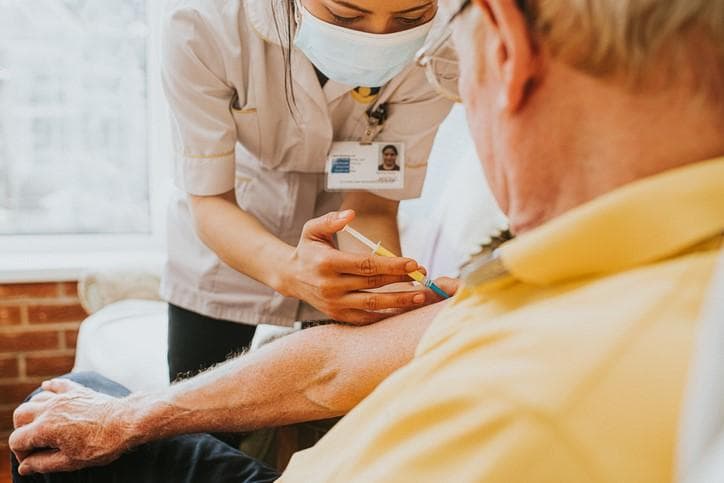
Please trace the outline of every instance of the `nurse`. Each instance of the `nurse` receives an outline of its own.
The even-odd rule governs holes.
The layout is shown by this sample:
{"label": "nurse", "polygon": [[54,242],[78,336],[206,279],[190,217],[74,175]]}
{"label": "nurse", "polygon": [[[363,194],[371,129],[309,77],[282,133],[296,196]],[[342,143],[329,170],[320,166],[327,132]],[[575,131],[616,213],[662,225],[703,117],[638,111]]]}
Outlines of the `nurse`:
{"label": "nurse", "polygon": [[[424,305],[431,295],[422,291],[376,294],[363,291],[408,279],[405,274],[419,268],[413,259],[370,256],[368,250],[336,234],[348,223],[400,254],[396,217],[399,201],[420,195],[433,138],[453,103],[437,95],[428,84],[424,70],[410,62],[430,30],[437,12],[437,0],[171,0],[163,38],[163,81],[171,112],[175,151],[175,183],[178,189],[169,209],[168,260],[162,282],[162,295],[169,303],[169,367],[171,379],[208,367],[248,345],[258,323],[290,325],[297,320],[333,319],[355,324],[369,324],[385,317],[381,309],[407,310]],[[377,179],[380,148],[391,143],[400,147],[397,162],[402,169],[394,178]]]}

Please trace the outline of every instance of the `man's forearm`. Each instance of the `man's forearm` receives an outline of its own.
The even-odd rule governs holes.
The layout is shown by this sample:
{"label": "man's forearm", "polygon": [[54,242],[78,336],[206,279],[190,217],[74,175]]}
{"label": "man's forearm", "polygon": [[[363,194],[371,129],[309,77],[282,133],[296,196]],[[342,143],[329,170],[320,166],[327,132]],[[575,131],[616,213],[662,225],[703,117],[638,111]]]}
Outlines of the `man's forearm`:
{"label": "man's forearm", "polygon": [[252,353],[244,355],[158,393],[131,395],[118,418],[128,421],[128,425],[138,437],[131,441],[131,445],[179,434],[216,431],[242,431],[343,415],[370,393],[384,378],[411,360],[420,338],[444,303],[439,303],[365,327],[353,327],[334,325],[312,328],[284,337]]}

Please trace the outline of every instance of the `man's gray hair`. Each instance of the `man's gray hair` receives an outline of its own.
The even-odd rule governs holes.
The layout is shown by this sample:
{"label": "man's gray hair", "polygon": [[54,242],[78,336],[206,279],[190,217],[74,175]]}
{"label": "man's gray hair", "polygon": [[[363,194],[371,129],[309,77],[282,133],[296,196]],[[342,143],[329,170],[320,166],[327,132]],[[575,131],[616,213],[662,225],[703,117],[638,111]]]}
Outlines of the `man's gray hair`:
{"label": "man's gray hair", "polygon": [[588,73],[600,76],[623,76],[633,81],[643,80],[652,67],[665,65],[673,71],[668,73],[677,75],[681,66],[688,66],[689,72],[683,73],[721,101],[724,79],[724,0],[518,0],[528,18],[529,23],[539,38],[555,56]]}

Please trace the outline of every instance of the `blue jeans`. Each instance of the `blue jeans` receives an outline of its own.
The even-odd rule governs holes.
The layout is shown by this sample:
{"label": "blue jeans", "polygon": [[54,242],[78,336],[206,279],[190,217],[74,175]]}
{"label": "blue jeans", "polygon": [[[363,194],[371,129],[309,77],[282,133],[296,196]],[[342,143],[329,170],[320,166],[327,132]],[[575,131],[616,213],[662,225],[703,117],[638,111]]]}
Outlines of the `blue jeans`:
{"label": "blue jeans", "polygon": [[[115,461],[106,466],[89,468],[73,472],[26,476],[22,477],[17,472],[18,463],[13,454],[12,458],[12,474],[14,483],[68,483],[72,482],[85,483],[260,483],[274,482],[280,475],[277,471],[248,456],[207,434],[194,434],[181,436],[145,444],[132,449]],[[76,373],[64,376],[94,390],[117,397],[124,397],[130,393],[126,388],[95,373]]]}

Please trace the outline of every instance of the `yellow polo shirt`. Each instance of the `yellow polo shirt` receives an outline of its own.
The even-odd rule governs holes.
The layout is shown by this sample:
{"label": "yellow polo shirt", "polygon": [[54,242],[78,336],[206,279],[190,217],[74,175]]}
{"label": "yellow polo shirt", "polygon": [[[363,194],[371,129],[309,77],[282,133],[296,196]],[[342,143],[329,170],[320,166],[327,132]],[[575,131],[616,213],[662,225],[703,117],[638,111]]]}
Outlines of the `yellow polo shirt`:
{"label": "yellow polo shirt", "polygon": [[423,337],[413,361],[393,374],[328,433],[314,448],[295,454],[281,482],[426,482],[577,483],[581,482],[656,483],[671,481],[680,408],[699,313],[724,237],[724,158],[672,170],[626,186],[586,204],[503,246],[499,253],[506,273],[483,267],[468,278],[479,282],[469,285],[455,297],[454,304],[442,311]]}

